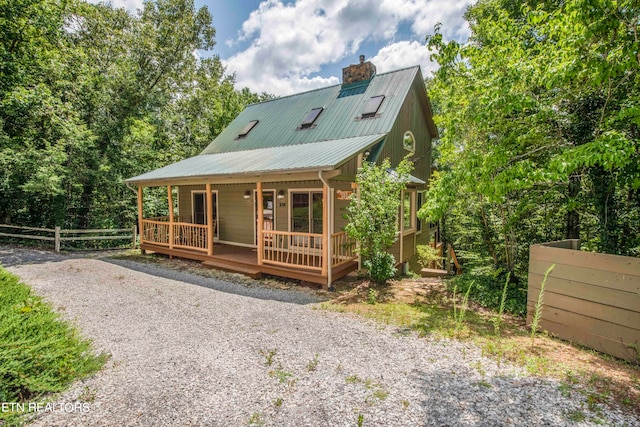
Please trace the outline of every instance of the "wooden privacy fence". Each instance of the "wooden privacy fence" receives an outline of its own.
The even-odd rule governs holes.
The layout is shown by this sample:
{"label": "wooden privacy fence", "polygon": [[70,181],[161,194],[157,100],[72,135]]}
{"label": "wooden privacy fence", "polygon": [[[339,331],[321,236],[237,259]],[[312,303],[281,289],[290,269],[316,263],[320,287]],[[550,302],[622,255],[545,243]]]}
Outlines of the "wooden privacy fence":
{"label": "wooden privacy fence", "polygon": [[[137,227],[118,229],[62,229],[59,227],[51,228],[28,227],[0,224],[0,237],[8,237],[21,239],[47,241],[53,242],[55,252],[59,252],[61,247],[62,242],[81,241],[102,241],[127,240],[131,241],[132,247],[135,248],[137,239]],[[8,230],[11,232],[4,232]]]}
{"label": "wooden privacy fence", "polygon": [[531,246],[528,280],[528,308],[527,321],[530,323],[545,272],[551,265],[556,264],[549,275],[544,289],[541,328],[561,338],[640,365],[640,258],[629,257],[578,251],[580,240],[567,240]]}

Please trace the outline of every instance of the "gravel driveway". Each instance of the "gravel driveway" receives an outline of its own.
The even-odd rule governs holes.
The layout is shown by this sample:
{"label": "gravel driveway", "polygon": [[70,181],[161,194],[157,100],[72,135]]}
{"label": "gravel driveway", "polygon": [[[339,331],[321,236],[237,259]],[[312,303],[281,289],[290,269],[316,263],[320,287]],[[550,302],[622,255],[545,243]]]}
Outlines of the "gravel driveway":
{"label": "gravel driveway", "polygon": [[[104,369],[95,376],[78,383],[56,400],[61,403],[87,402],[86,411],[45,413],[32,425],[151,426],[235,426],[258,425],[295,426],[356,426],[361,419],[363,426],[485,426],[508,425],[528,426],[593,425],[599,420],[607,425],[640,426],[636,418],[605,406],[597,415],[589,411],[581,392],[562,393],[556,381],[527,377],[520,369],[483,358],[478,348],[468,343],[420,338],[392,327],[385,327],[348,315],[317,310],[308,292],[250,287],[168,270],[156,265],[125,263],[96,258],[76,258],[0,248],[0,261],[78,325],[85,336],[92,339],[97,349],[113,355]],[[579,423],[571,422],[584,414],[587,418]]]}

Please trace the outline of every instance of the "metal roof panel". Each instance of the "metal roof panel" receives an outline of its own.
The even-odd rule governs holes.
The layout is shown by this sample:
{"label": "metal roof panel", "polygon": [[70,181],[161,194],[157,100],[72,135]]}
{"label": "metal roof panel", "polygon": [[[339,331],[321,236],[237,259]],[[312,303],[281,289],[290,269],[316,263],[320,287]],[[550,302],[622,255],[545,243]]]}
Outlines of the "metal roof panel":
{"label": "metal roof panel", "polygon": [[376,134],[371,135],[301,144],[222,153],[202,154],[126,180],[129,183],[140,183],[173,179],[179,178],[228,176],[251,174],[334,169],[360,152],[369,148],[383,139],[387,134]]}

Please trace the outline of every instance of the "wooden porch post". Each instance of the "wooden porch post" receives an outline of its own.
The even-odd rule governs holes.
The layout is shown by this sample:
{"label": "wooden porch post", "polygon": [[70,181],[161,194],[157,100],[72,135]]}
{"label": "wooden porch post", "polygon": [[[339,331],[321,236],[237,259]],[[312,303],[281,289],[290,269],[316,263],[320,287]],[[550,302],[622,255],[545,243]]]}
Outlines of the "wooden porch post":
{"label": "wooden porch post", "polygon": [[404,249],[403,247],[404,243],[404,215],[405,211],[404,206],[404,199],[405,191],[403,190],[400,195],[401,200],[400,219],[400,227],[399,250],[399,257],[400,255],[399,263],[401,264],[403,263]]}
{"label": "wooden porch post", "polygon": [[264,241],[263,235],[264,221],[263,196],[262,191],[262,183],[257,181],[256,185],[257,199],[257,203],[256,207],[258,216],[257,221],[256,230],[257,228],[257,241],[258,245],[257,252],[257,259],[258,265],[263,265]]}
{"label": "wooden porch post", "polygon": [[[326,184],[323,184],[323,224],[322,265],[322,275],[328,279],[328,269],[329,261],[328,257],[329,251],[329,237],[328,233],[329,229],[328,218],[329,203],[328,198],[328,188]],[[329,286],[329,283],[326,285]]]}
{"label": "wooden porch post", "polygon": [[211,183],[206,183],[206,194],[207,216],[207,254],[212,257],[213,254],[214,225],[213,222],[213,201]]}
{"label": "wooden porch post", "polygon": [[[140,240],[140,246],[142,246],[144,237],[143,218],[143,191],[142,186],[138,186],[138,194],[137,198],[138,210],[138,224]],[[144,255],[145,250],[141,248],[141,251]]]}
{"label": "wooden porch post", "polygon": [[[167,189],[168,194],[169,216],[169,249],[173,249],[174,241],[174,211],[173,207],[172,186],[168,184]],[[170,259],[172,259],[172,255],[170,255]]]}

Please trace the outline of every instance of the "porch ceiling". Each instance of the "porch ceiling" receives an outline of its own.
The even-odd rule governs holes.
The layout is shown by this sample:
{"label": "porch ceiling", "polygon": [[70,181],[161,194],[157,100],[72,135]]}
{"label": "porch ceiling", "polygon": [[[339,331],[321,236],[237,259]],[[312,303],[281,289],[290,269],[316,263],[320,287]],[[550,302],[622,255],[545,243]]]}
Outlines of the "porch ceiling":
{"label": "porch ceiling", "polygon": [[132,178],[125,180],[126,183],[142,185],[169,184],[179,181],[199,179],[210,181],[217,179],[236,179],[249,176],[266,175],[266,179],[272,175],[291,173],[334,170],[362,151],[367,149],[384,139],[386,134],[371,135],[294,145],[196,156]]}

